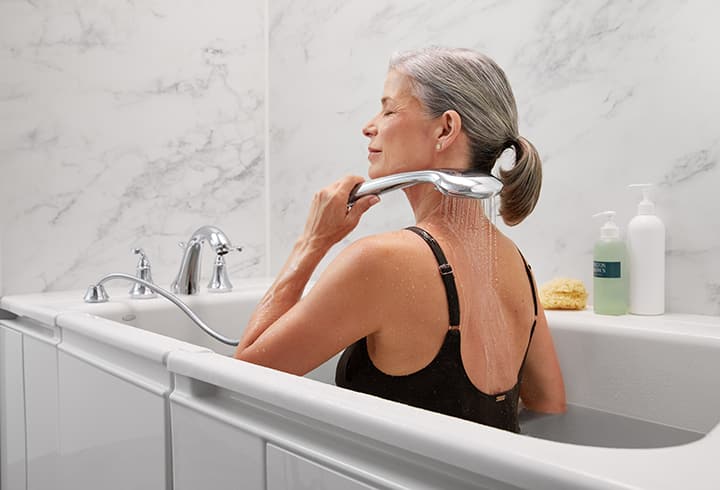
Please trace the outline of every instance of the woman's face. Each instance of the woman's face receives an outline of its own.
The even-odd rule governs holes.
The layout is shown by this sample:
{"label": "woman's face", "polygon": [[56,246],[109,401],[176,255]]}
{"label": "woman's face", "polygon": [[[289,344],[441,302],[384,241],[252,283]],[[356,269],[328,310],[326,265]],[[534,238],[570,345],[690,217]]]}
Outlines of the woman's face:
{"label": "woman's face", "polygon": [[387,76],[381,101],[382,107],[379,113],[369,121],[363,129],[363,134],[369,138],[368,155],[370,166],[368,174],[371,179],[400,172],[431,168],[435,153],[437,122],[426,115],[420,102],[413,94],[409,78],[398,71],[390,70]]}

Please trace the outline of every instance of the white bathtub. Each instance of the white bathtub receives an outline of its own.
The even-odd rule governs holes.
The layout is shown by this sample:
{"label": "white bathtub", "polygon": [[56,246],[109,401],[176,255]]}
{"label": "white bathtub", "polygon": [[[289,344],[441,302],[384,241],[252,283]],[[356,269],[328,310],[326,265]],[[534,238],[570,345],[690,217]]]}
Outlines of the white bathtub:
{"label": "white bathtub", "polygon": [[[548,316],[565,377],[570,413],[562,417],[533,417],[523,413],[522,436],[333,387],[334,360],[302,378],[230,359],[231,349],[209,338],[165,299],[128,300],[127,289],[109,290],[111,303],[83,305],[81,291],[5,297],[0,302],[0,480],[3,489],[234,489],[501,488],[647,488],[651,489],[720,488],[720,318],[685,315],[657,317],[600,317],[588,312],[548,312]],[[241,283],[233,293],[182,298],[205,320],[226,336],[236,337],[269,281],[257,280]]]}

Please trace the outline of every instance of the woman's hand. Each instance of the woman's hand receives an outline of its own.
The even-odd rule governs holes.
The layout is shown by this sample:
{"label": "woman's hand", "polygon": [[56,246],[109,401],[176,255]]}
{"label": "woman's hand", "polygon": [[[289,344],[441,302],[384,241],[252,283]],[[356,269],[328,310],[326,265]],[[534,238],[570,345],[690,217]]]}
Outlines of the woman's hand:
{"label": "woman's hand", "polygon": [[347,207],[348,198],[355,185],[364,182],[364,178],[357,176],[348,176],[317,192],[314,196],[303,234],[303,238],[315,247],[326,251],[336,243],[341,240],[356,227],[362,215],[373,205],[380,201],[378,196],[366,196],[356,201],[349,211]]}
{"label": "woman's hand", "polygon": [[313,272],[328,250],[356,227],[362,214],[380,199],[376,196],[366,196],[356,201],[350,210],[347,209],[347,202],[351,191],[355,185],[364,181],[362,177],[350,176],[342,179],[315,194],[303,234],[295,244],[291,253],[275,281],[257,307],[244,331],[235,354],[235,358],[243,358],[245,351],[270,327],[299,302],[303,292]]}

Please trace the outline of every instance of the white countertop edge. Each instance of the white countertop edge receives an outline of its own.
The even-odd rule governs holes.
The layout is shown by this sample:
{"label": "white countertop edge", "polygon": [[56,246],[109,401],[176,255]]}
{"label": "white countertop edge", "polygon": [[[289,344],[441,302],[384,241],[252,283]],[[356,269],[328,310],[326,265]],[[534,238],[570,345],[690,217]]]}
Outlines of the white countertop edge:
{"label": "white countertop edge", "polygon": [[43,303],[34,301],[26,296],[5,296],[0,299],[0,308],[9,312],[19,317],[28,317],[47,325],[51,326],[55,326],[55,318],[58,313],[58,309],[51,306],[47,306]]}
{"label": "white countertop edge", "polygon": [[[720,316],[702,315],[682,313],[667,313],[663,315],[651,316],[634,315],[630,314],[616,316],[595,314],[590,307],[583,310],[545,310],[549,323],[573,321],[581,320],[591,325],[600,325],[612,328],[630,328],[640,330],[664,331],[674,333],[706,335],[720,338]],[[110,298],[110,303],[88,304],[83,302],[84,290],[72,290],[0,296],[0,307],[19,316],[28,316],[41,321],[51,319],[59,312],[69,310],[80,310],[92,313],[95,308],[102,310],[105,305],[130,304],[137,307],[144,303],[165,302],[163,298],[140,300],[128,298],[128,286],[118,286],[112,283],[113,287],[106,287]],[[272,283],[272,278],[252,278],[238,281],[230,295],[255,294],[259,290],[265,291]],[[178,295],[180,299],[190,305],[199,301],[210,303],[224,300],[225,293],[212,293],[202,290],[199,294],[190,296],[186,295]]]}
{"label": "white countertop edge", "polygon": [[[160,303],[170,303],[166,299],[159,296],[151,299],[136,299],[130,298],[127,286],[112,285],[105,288],[110,299],[107,303],[85,303],[83,299],[85,290],[70,290],[0,296],[0,308],[20,316],[26,316],[45,321],[48,314],[56,314],[63,311],[85,311],[91,313],[95,311],[103,312],[104,308],[122,305],[131,305],[136,308],[141,308],[145,305],[156,305]],[[196,302],[210,303],[226,301],[226,297],[236,297],[248,294],[254,295],[260,290],[264,291],[271,285],[270,280],[266,278],[258,279],[244,280],[229,293],[211,293],[203,289],[198,294],[190,295],[176,295],[179,299],[191,306]],[[170,290],[169,286],[161,285],[165,289]]]}
{"label": "white countertop edge", "polygon": [[[199,353],[212,351],[206,348],[144,330],[86,313],[70,311],[56,315],[56,325],[60,328],[81,334],[86,337],[110,346],[156,362],[164,364],[169,353],[175,351],[179,351]],[[66,335],[60,345],[61,349],[68,341]]]}
{"label": "white countertop edge", "polygon": [[546,317],[551,328],[569,328],[577,330],[593,330],[606,332],[611,329],[615,333],[641,337],[655,334],[683,336],[688,338],[695,337],[711,340],[715,339],[720,340],[720,316],[709,316],[671,313],[658,316],[644,316],[628,315],[612,316],[595,314],[590,309],[580,311],[562,310],[546,310]]}

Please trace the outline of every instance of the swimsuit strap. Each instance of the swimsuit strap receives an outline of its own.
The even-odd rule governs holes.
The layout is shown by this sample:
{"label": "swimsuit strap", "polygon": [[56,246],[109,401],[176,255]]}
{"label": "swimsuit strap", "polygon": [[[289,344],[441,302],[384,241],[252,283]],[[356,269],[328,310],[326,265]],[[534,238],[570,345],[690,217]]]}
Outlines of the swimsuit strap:
{"label": "swimsuit strap", "polygon": [[531,266],[528,264],[523,255],[518,248],[518,253],[519,253],[525,265],[526,271],[531,288],[533,298],[534,308],[534,318],[528,342],[522,364],[518,376],[518,380],[520,381],[522,372],[529,350],[536,323],[537,322],[538,308],[536,293],[536,289],[533,280]]}
{"label": "swimsuit strap", "polygon": [[460,323],[460,314],[457,289],[455,282],[452,268],[448,262],[439,244],[428,232],[421,228],[414,226],[405,228],[420,236],[430,247],[439,265],[439,271],[445,287],[449,311],[450,327],[458,327]]}

